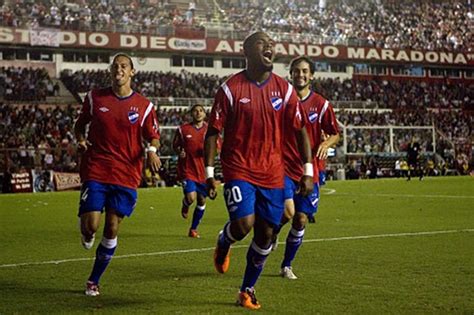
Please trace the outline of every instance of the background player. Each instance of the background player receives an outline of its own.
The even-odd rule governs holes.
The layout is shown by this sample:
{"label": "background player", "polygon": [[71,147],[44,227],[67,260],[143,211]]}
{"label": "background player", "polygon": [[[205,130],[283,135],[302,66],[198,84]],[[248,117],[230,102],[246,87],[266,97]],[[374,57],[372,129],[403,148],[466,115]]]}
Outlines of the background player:
{"label": "background player", "polygon": [[216,194],[216,182],[213,177],[216,142],[219,133],[224,129],[224,139],[221,155],[221,160],[225,184],[224,189],[224,197],[230,218],[219,235],[214,256],[214,264],[218,272],[225,273],[229,266],[231,244],[242,239],[254,228],[254,236],[247,253],[247,265],[238,298],[238,304],[249,309],[259,309],[260,305],[255,297],[255,285],[271,250],[271,243],[274,226],[279,224],[283,210],[283,195],[284,177],[282,161],[282,148],[283,124],[285,120],[290,121],[289,126],[296,129],[306,168],[305,176],[301,178],[300,187],[302,194],[307,194],[312,190],[313,173],[309,141],[301,115],[298,99],[291,85],[282,78],[273,73],[274,42],[266,33],[257,32],[244,39],[244,52],[247,62],[246,69],[230,77],[218,90],[209,120],[209,127],[205,143],[205,155],[206,173],[209,196],[214,198]]}
{"label": "background player", "polygon": [[[337,144],[339,140],[339,132],[336,118],[332,107],[328,101],[310,89],[315,69],[314,64],[311,59],[305,56],[301,56],[292,60],[290,64],[290,73],[293,84],[300,100],[303,114],[307,117],[306,128],[310,139],[313,157],[314,173],[314,186],[312,194],[306,196],[298,192],[297,182],[304,172],[300,164],[294,162],[299,160],[298,145],[294,132],[287,132],[285,136],[284,155],[285,175],[285,212],[280,227],[275,229],[275,233],[293,216],[292,226],[287,237],[284,259],[281,265],[280,276],[290,279],[297,279],[292,270],[291,264],[303,240],[306,225],[308,221],[308,216],[313,216],[317,211],[319,199],[319,163],[327,158],[329,149]],[[325,135],[325,141],[322,141],[324,131]]]}
{"label": "background player", "polygon": [[173,147],[175,151],[179,156],[177,168],[177,179],[182,181],[184,196],[182,202],[181,214],[184,219],[188,217],[189,208],[197,198],[197,203],[193,215],[192,223],[188,233],[188,237],[198,238],[200,237],[197,231],[197,228],[204,214],[206,198],[207,194],[206,189],[204,169],[204,140],[207,130],[207,124],[204,120],[206,116],[203,105],[194,105],[191,109],[192,122],[183,124],[177,130],[173,142]]}
{"label": "background player", "polygon": [[421,150],[421,145],[417,142],[415,137],[412,137],[412,139],[409,145],[408,144],[407,152],[408,172],[408,176],[407,180],[410,181],[411,179],[412,171],[415,176],[418,174],[420,180],[424,179],[423,178],[423,171],[419,162],[419,154]]}
{"label": "background player", "polygon": [[[86,285],[85,294],[89,296],[99,296],[99,280],[113,256],[117,246],[117,236],[120,223],[124,216],[130,216],[135,206],[137,198],[137,188],[140,184],[143,165],[143,139],[152,143],[147,152],[152,172],[158,172],[161,164],[157,152],[159,145],[159,136],[157,119],[153,103],[131,89],[131,81],[135,72],[131,58],[124,54],[118,54],[114,58],[110,69],[112,84],[109,88],[93,90],[88,93],[84,101],[81,113],[75,125],[75,133],[79,146],[85,151],[82,157],[80,171],[82,185],[81,189],[79,213],[83,246],[87,249],[92,248],[99,225],[102,211],[105,207],[105,225],[101,242],[97,248],[94,266]],[[85,137],[87,124],[89,127],[87,141]]]}

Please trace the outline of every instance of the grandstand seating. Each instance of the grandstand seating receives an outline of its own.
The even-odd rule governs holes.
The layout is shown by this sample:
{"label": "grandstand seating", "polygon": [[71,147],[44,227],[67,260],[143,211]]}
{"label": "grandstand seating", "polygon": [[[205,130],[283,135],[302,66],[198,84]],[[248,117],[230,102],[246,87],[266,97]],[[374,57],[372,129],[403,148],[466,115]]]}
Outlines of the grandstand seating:
{"label": "grandstand seating", "polygon": [[[254,0],[244,1],[200,0],[195,2],[185,0],[153,1],[128,2],[121,0],[105,5],[103,1],[83,5],[77,0],[73,0],[56,7],[53,1],[46,0],[39,3],[5,1],[0,9],[0,26],[19,28],[55,27],[67,30],[134,32],[167,36],[195,35],[201,37],[241,38],[256,28],[267,31],[278,41],[294,43],[351,45],[418,50],[461,51],[472,55],[474,19],[471,7],[462,2],[387,0],[366,2],[328,1],[326,8],[320,8],[318,2]],[[327,62],[328,70],[319,73],[313,88],[335,105],[337,117],[345,134],[346,143],[341,141],[338,150],[357,160],[358,166],[374,163],[388,172],[413,136],[417,136],[425,152],[434,151],[443,168],[454,169],[459,173],[466,173],[473,158],[474,86],[472,66],[421,63],[417,66],[423,75],[403,77],[405,64],[374,62],[378,67],[385,67],[385,72],[357,72],[356,61],[341,60],[347,63],[340,72],[330,73],[332,60],[318,60],[317,66]],[[109,77],[105,67],[111,52],[104,49],[99,68],[91,64],[79,71],[65,70],[77,60],[58,61],[51,55],[46,64],[27,58],[4,63],[0,71],[0,159],[1,167],[35,167],[77,171],[77,154],[71,131],[73,122],[77,115],[77,105],[90,89],[109,85]],[[225,79],[226,71],[216,75],[212,66],[198,74],[199,69],[179,70],[173,59],[154,51],[147,51],[144,58],[156,58],[156,65],[168,60],[174,64],[165,71],[137,71],[133,84],[134,89],[152,100],[156,105],[162,133],[161,155],[168,159],[168,182],[173,182],[175,161],[171,143],[176,126],[188,120],[187,111],[193,104],[200,103],[209,111],[216,90]],[[234,57],[215,53],[212,65],[224,64],[221,59]],[[279,66],[285,70],[290,54],[278,59]],[[69,48],[49,48],[58,57]],[[394,75],[397,65],[404,69]],[[54,76],[62,69],[60,79]],[[63,105],[54,108],[51,104]]]}
{"label": "grandstand seating", "polygon": [[[5,2],[0,9],[0,25],[5,26],[27,28],[47,27],[91,31],[97,30],[129,33],[133,32],[166,35],[179,34],[181,27],[201,27],[207,24],[215,31],[220,23],[223,32],[202,32],[193,34],[200,36],[222,36],[242,39],[248,32],[257,29],[268,31],[278,40],[292,42],[308,42],[316,44],[336,44],[424,50],[457,50],[472,51],[473,36],[472,32],[474,22],[472,10],[467,2],[455,1],[395,1],[389,0],[350,2],[339,0],[327,1],[326,7],[320,7],[317,2],[277,1],[238,1],[208,0],[194,1],[178,0],[164,1],[116,2],[112,3],[94,2],[84,6],[81,1],[75,0],[56,6],[52,0],[38,3],[21,3]],[[225,31],[233,30],[231,36]],[[190,6],[196,9],[190,11]]]}

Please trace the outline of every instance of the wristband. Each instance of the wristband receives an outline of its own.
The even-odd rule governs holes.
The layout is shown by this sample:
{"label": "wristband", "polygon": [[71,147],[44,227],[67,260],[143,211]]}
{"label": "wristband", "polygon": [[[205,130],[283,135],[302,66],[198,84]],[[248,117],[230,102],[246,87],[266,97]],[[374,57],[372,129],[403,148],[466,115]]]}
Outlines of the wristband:
{"label": "wristband", "polygon": [[206,179],[210,178],[214,178],[214,167],[212,166],[207,166],[206,165],[205,170]]}
{"label": "wristband", "polygon": [[303,175],[313,177],[314,174],[313,165],[312,163],[305,163],[303,166],[304,171],[303,174]]}
{"label": "wristband", "polygon": [[157,152],[157,148],[154,146],[149,146],[147,150],[147,152],[151,152],[156,153]]}

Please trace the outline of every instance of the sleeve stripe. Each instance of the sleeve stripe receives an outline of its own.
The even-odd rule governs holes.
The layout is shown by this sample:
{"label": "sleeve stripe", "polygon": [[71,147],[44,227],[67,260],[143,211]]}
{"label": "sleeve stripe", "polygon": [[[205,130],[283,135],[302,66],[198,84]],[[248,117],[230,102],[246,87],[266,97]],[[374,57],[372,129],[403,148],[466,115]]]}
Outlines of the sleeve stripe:
{"label": "sleeve stripe", "polygon": [[94,115],[93,114],[93,104],[92,91],[89,91],[87,95],[88,101],[89,99],[90,111],[90,116]]}
{"label": "sleeve stripe", "polygon": [[233,106],[233,97],[231,92],[230,89],[226,83],[223,83],[222,86],[223,90],[227,97],[231,106],[232,108]]}
{"label": "sleeve stripe", "polygon": [[293,91],[293,87],[289,82],[288,85],[288,89],[286,94],[285,97],[283,105],[286,106]]}
{"label": "sleeve stripe", "polygon": [[327,110],[329,106],[329,102],[326,100],[319,116],[319,123],[321,123],[324,115]]}
{"label": "sleeve stripe", "polygon": [[154,106],[152,102],[150,102],[146,110],[143,118],[141,122],[141,126],[143,126],[144,122],[149,114],[153,110]]}

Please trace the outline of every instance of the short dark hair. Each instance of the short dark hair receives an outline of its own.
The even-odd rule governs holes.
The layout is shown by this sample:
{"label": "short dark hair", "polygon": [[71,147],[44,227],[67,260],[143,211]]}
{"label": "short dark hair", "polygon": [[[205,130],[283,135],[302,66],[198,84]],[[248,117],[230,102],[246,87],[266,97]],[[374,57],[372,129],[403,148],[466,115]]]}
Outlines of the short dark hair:
{"label": "short dark hair", "polygon": [[255,32],[250,34],[245,38],[243,42],[243,46],[244,52],[248,50],[249,47],[253,42],[256,36],[259,35],[263,34],[268,36],[268,34],[262,31],[257,31]]}
{"label": "short dark hair", "polygon": [[191,112],[197,107],[201,107],[204,111],[204,106],[201,104],[196,104],[192,106],[189,111]]}
{"label": "short dark hair", "polygon": [[303,62],[305,62],[309,64],[310,72],[312,74],[314,74],[315,70],[315,65],[312,59],[307,56],[304,55],[300,56],[299,56],[291,60],[290,65],[290,75],[295,67],[300,63]]}
{"label": "short dark hair", "polygon": [[128,59],[130,63],[131,67],[131,69],[134,69],[134,65],[131,57],[125,53],[119,52],[121,53],[117,53],[114,57],[112,63],[114,63],[117,58],[120,57],[124,57]]}

